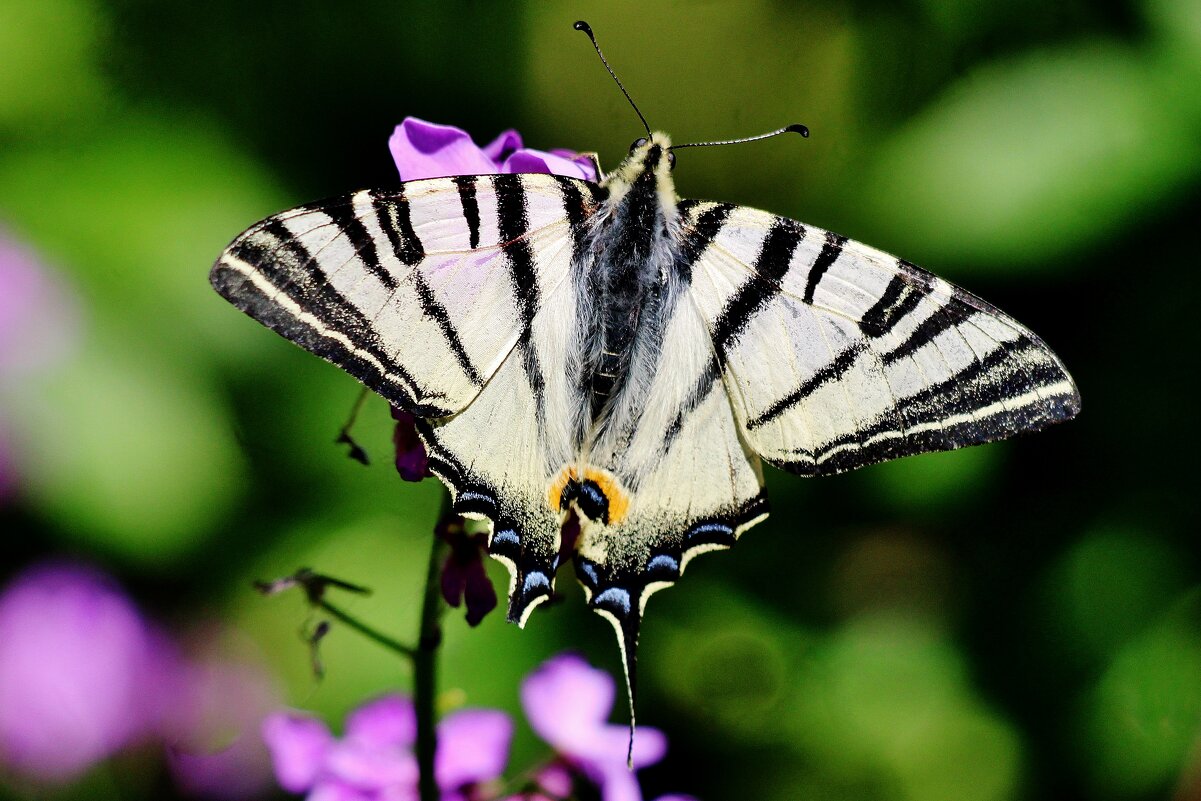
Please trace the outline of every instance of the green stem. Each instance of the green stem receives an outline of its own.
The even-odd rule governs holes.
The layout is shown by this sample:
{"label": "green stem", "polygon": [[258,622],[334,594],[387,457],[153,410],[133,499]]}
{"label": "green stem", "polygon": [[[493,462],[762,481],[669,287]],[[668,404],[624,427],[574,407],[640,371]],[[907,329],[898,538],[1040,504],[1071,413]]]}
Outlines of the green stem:
{"label": "green stem", "polygon": [[416,649],[404,644],[399,641],[368,626],[321,598],[316,605],[330,616],[382,646],[410,659],[414,659],[416,655]]}
{"label": "green stem", "polygon": [[[449,548],[442,539],[435,536],[433,540],[422,607],[418,646],[412,657],[414,672],[414,700],[417,722],[416,754],[419,768],[419,801],[439,801],[440,794],[434,771],[437,743],[436,736],[435,703],[437,687],[436,658],[442,637],[440,622],[443,606],[440,584],[440,572]],[[449,495],[444,488],[439,524],[451,515],[451,503]]]}

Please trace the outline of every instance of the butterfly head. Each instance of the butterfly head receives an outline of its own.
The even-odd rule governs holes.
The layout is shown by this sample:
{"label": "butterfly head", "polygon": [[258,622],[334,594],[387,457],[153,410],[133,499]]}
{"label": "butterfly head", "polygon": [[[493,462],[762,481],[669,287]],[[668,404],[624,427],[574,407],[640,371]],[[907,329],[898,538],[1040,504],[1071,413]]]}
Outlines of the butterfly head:
{"label": "butterfly head", "polygon": [[672,207],[678,202],[671,174],[675,164],[675,156],[671,148],[671,141],[666,133],[655,131],[648,137],[640,137],[631,144],[629,155],[606,179],[605,183],[609,191],[611,200],[620,199],[638,182],[653,184],[664,207]]}

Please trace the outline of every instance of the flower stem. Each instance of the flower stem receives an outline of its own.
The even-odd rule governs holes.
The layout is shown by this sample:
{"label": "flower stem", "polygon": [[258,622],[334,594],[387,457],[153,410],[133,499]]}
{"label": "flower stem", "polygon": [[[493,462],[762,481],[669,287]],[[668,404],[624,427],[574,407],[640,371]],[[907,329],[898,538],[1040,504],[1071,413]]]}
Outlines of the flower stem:
{"label": "flower stem", "polygon": [[376,643],[391,651],[411,659],[416,657],[416,649],[404,644],[393,638],[376,630],[322,599],[315,604],[330,616]]}
{"label": "flower stem", "polygon": [[[433,537],[422,609],[418,646],[412,657],[414,672],[414,700],[417,722],[416,754],[419,771],[419,801],[439,801],[439,791],[435,775],[435,757],[437,746],[435,720],[435,701],[437,688],[436,665],[437,650],[441,644],[442,634],[440,620],[444,605],[440,591],[440,572],[446,557],[447,545],[440,537]],[[439,523],[452,516],[450,494],[444,488]]]}

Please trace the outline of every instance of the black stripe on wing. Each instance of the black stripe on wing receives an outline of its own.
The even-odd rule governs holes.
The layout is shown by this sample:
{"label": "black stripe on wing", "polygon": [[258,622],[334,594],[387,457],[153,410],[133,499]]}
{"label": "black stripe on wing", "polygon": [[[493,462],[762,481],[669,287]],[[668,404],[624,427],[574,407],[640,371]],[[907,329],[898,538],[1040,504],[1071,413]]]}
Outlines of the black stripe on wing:
{"label": "black stripe on wing", "polygon": [[471,175],[456,176],[452,179],[458,189],[463,215],[469,231],[469,246],[472,250],[479,246],[480,227],[481,221],[476,188],[478,177]]}
{"label": "black stripe on wing", "polygon": [[809,271],[804,292],[803,299],[806,303],[813,304],[815,291],[825,274],[841,254],[847,239],[841,235],[831,232],[826,232],[826,241]]}
{"label": "black stripe on wing", "polygon": [[767,409],[747,421],[746,426],[748,431],[757,429],[778,418],[822,387],[841,378],[868,350],[866,343],[858,343],[849,347],[799,385],[796,389],[770,405]]}
{"label": "black stripe on wing", "polygon": [[797,222],[785,218],[777,217],[766,235],[752,268],[752,273],[727,302],[713,325],[712,336],[716,352],[723,361],[728,348],[735,343],[751,319],[781,291],[780,281],[789,269],[795,252],[805,235],[805,228]]}
{"label": "black stripe on wing", "polygon": [[1066,373],[1042,343],[1031,335],[1022,335],[947,379],[899,401],[896,410],[903,415],[903,425],[888,417],[824,444],[815,451],[798,451],[795,459],[769,459],[775,466],[803,475],[821,475],[837,473],[897,457],[996,441],[1024,431],[1034,431],[1075,416],[1080,410],[1080,398]]}
{"label": "black stripe on wing", "polygon": [[917,267],[907,262],[897,261],[902,270],[892,277],[884,292],[878,300],[863,316],[859,324],[861,331],[867,336],[877,338],[889,333],[909,315],[930,291],[931,281],[929,275],[923,282]]}
{"label": "black stripe on wing", "polygon": [[[353,304],[311,269],[315,259],[279,218],[272,218],[247,232],[234,242],[210,272],[210,282],[216,290],[240,310],[320,357],[338,365],[395,404],[423,416],[442,416],[452,411],[436,402],[443,395],[427,390],[383,349],[373,324]],[[227,260],[226,255],[249,267],[278,293],[292,301],[301,313],[314,318],[309,322],[268,294],[250,275]],[[425,401],[417,402],[418,393]]]}
{"label": "black stripe on wing", "polygon": [[492,177],[497,203],[497,222],[503,250],[506,255],[515,303],[521,318],[522,325],[518,343],[526,376],[535,400],[538,424],[542,426],[545,419],[544,404],[545,382],[537,352],[531,342],[533,322],[540,308],[541,297],[535,267],[535,257],[527,236],[529,229],[528,199],[520,174],[501,174]]}
{"label": "black stripe on wing", "polygon": [[709,206],[697,216],[695,220],[686,223],[677,251],[676,271],[682,282],[686,284],[691,281],[693,266],[721,231],[735,206],[727,203],[708,204],[707,202],[694,200],[681,202],[678,207],[681,218],[688,220],[694,207],[704,205]]}
{"label": "black stripe on wing", "polygon": [[[408,203],[404,196],[402,186],[401,190],[388,193],[376,191],[368,192],[380,231],[384,232],[394,256],[403,264],[413,267],[426,257],[424,249],[412,226]],[[413,269],[408,274],[424,314],[436,323],[457,363],[472,384],[479,387],[483,384],[482,378],[470,359],[446,308],[437,298],[420,270]],[[390,281],[384,284],[391,290],[398,289],[399,283],[394,276],[389,275]],[[474,176],[463,176],[473,180]]]}

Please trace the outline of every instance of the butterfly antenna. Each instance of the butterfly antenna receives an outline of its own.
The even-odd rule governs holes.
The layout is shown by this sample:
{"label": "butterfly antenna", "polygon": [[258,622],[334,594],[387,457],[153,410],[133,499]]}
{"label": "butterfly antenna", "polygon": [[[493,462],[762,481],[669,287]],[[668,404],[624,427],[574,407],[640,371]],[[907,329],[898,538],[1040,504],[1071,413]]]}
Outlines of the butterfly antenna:
{"label": "butterfly antenna", "polygon": [[791,132],[798,133],[805,138],[809,138],[809,129],[804,124],[794,124],[770,132],[755,136],[731,140],[712,141],[672,145],[669,150],[692,147],[727,145],[750,142],[771,138],[778,135]]}
{"label": "butterfly antenna", "polygon": [[638,116],[645,128],[648,136],[651,136],[651,128],[620,80],[608,63],[599,47],[594,34],[588,22],[581,20],[574,23],[573,28],[578,31],[582,31],[588,36],[602,63],[616,83]]}

